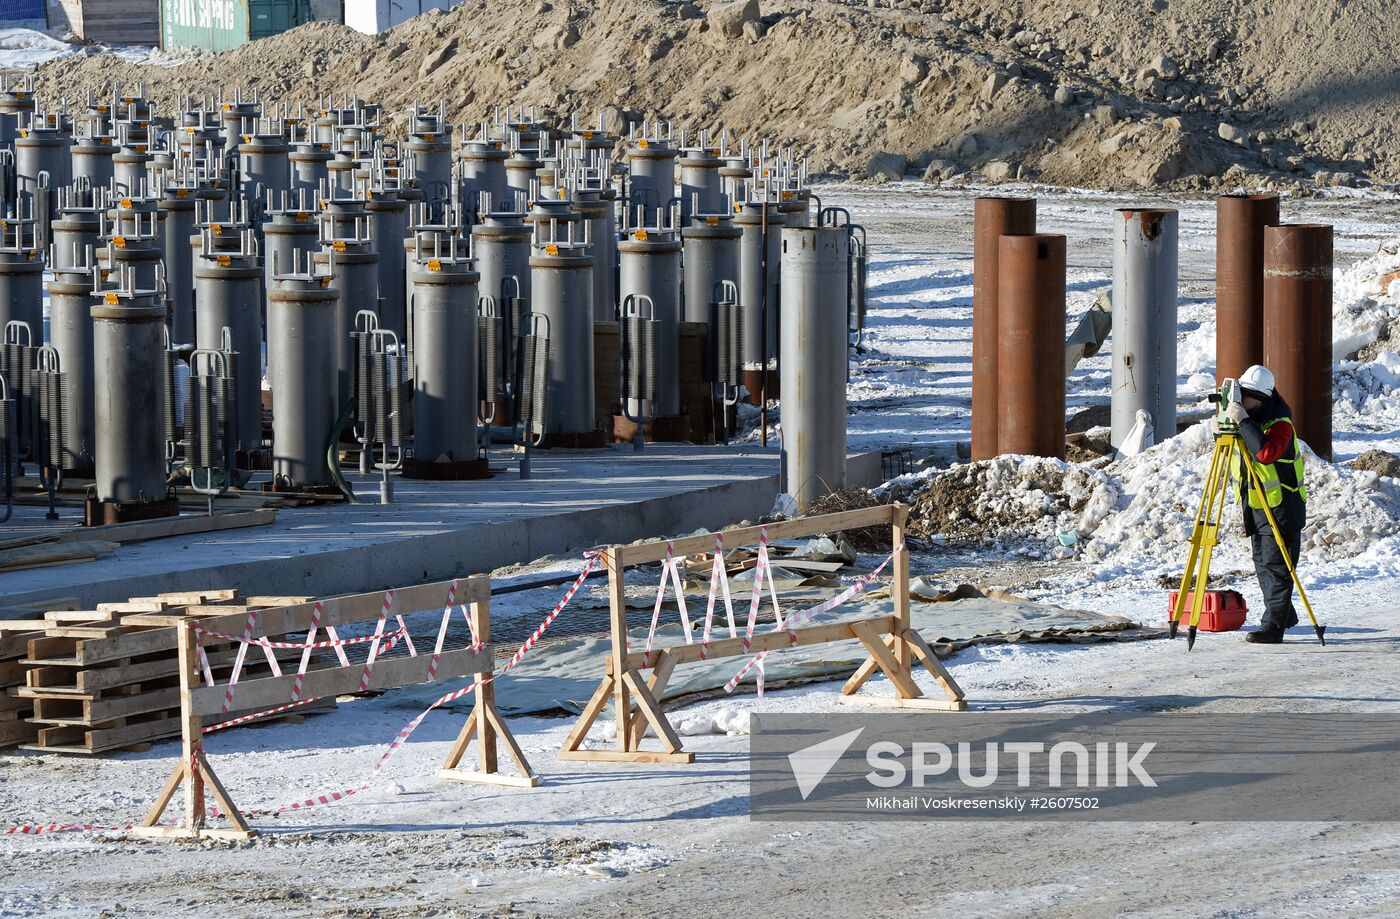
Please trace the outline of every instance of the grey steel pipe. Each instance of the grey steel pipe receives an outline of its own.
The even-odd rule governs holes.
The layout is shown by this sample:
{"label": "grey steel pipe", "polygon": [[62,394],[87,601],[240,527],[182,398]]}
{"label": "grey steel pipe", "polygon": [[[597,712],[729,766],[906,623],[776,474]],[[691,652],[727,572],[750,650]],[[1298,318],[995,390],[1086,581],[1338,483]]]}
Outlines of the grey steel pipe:
{"label": "grey steel pipe", "polygon": [[619,248],[614,201],[597,189],[580,189],[575,192],[574,210],[589,224],[595,262],[593,273],[593,300],[595,321],[615,321],[618,302],[617,277],[615,272],[619,257]]}
{"label": "grey steel pipe", "polygon": [[194,253],[189,241],[195,232],[195,218],[196,197],[190,189],[178,187],[168,187],[158,203],[160,233],[165,267],[166,291],[170,306],[169,324],[172,343],[191,344],[196,336],[194,317]]}
{"label": "grey steel pipe", "polygon": [[460,146],[456,154],[459,176],[459,195],[470,213],[476,215],[481,193],[489,193],[496,209],[507,209],[511,204],[510,197],[511,191],[506,174],[505,163],[510,154],[492,144],[481,141],[471,141]]}
{"label": "grey steel pipe", "polygon": [[392,331],[403,341],[407,338],[407,317],[404,293],[406,286],[406,257],[403,242],[408,233],[408,203],[396,191],[377,191],[365,204],[371,226],[370,237],[378,254],[378,290],[380,327]]}
{"label": "grey steel pipe", "polygon": [[543,165],[539,160],[523,151],[518,151],[504,162],[504,167],[508,192],[524,194],[528,197],[531,193],[531,183]]}
{"label": "grey steel pipe", "polygon": [[306,265],[309,272],[313,255],[320,249],[319,230],[314,212],[308,210],[288,209],[269,213],[268,220],[262,227],[264,242],[263,252],[264,288],[269,296],[278,287],[274,282],[276,274],[294,275],[293,265]]}
{"label": "grey steel pipe", "polygon": [[520,221],[520,215],[487,215],[484,222],[473,227],[471,233],[473,250],[480,275],[479,288],[482,295],[494,297],[500,305],[505,295],[515,295],[515,283],[519,283],[519,296],[525,300],[527,314],[531,297],[531,230]]}
{"label": "grey steel pipe", "polygon": [[114,157],[119,148],[106,136],[79,137],[71,148],[71,175],[74,182],[85,178],[91,188],[107,188],[115,177]]}
{"label": "grey steel pipe", "polygon": [[421,187],[428,188],[440,185],[450,188],[452,179],[452,165],[453,161],[450,128],[448,133],[415,133],[405,146],[406,150],[413,154],[414,174]]}
{"label": "grey steel pipe", "polygon": [[130,196],[145,195],[148,182],[147,166],[154,159],[144,144],[134,145],[129,142],[123,145],[113,158],[115,187],[119,193]]}
{"label": "grey steel pipe", "polygon": [[[1036,233],[1036,200],[1022,198],[980,197],[974,202],[974,229],[971,430],[971,458],[975,461],[991,458],[1005,451],[999,448],[997,436],[1000,411],[998,392],[998,360],[1000,336],[998,325],[999,283],[999,239],[1004,235],[1028,235]],[[1063,339],[1063,330],[1056,337]]]}
{"label": "grey steel pipe", "polygon": [[1000,406],[997,442],[1002,453],[1065,458],[1065,391],[1064,358],[1066,271],[1066,238],[1060,234],[1002,235],[998,253],[999,349],[997,365]]}
{"label": "grey steel pipe", "polygon": [[290,190],[293,198],[298,198],[304,194],[312,198],[319,193],[322,183],[329,178],[328,164],[334,157],[329,143],[313,142],[299,142],[292,145],[288,158],[290,166]]}
{"label": "grey steel pipe", "polygon": [[343,411],[353,394],[351,385],[353,353],[350,335],[355,329],[355,315],[363,310],[377,311],[378,255],[369,243],[359,243],[336,240],[314,257],[317,273],[331,275],[334,288],[339,292],[335,315],[334,344],[328,353],[333,353],[336,370],[338,408]]}
{"label": "grey steel pipe", "polygon": [[1114,211],[1112,307],[1113,311],[1111,407],[1111,445],[1119,447],[1134,427],[1139,410],[1151,416],[1156,443],[1176,434],[1177,381],[1176,366],[1178,287],[1178,213],[1169,209],[1120,209]]}
{"label": "grey steel pipe", "polygon": [[681,208],[683,222],[688,223],[695,214],[714,214],[726,212],[726,202],[720,170],[725,166],[725,161],[713,155],[708,149],[690,149],[679,159]]}
{"label": "grey steel pipe", "polygon": [[263,272],[253,254],[222,254],[206,253],[197,261],[194,273],[198,311],[196,317],[196,344],[200,350],[220,351],[224,348],[223,329],[230,329],[236,357],[234,361],[235,390],[236,448],[246,451],[260,449],[262,442],[261,407],[262,355],[261,317]]}
{"label": "grey steel pipe", "polygon": [[273,478],[278,487],[292,490],[334,485],[326,457],[338,416],[336,366],[326,358],[332,349],[339,291],[329,285],[327,277],[295,273],[297,265],[288,262],[268,293],[268,375],[273,401]]}
{"label": "grey steel pipe", "polygon": [[56,270],[48,286],[50,309],[50,342],[59,354],[61,366],[68,379],[67,402],[65,408],[64,469],[76,477],[91,477],[94,472],[96,441],[94,361],[94,321],[92,315],[93,272],[91,267],[67,267]]}
{"label": "grey steel pipe", "polygon": [[478,377],[477,319],[478,284],[480,277],[469,259],[444,256],[427,260],[412,274],[414,341],[413,361],[414,465],[434,463],[460,464],[477,460],[476,409]]}
{"label": "grey steel pipe", "polygon": [[654,419],[666,419],[680,414],[679,324],[680,320],[681,242],[673,234],[639,230],[619,243],[620,261],[619,297],[624,302],[631,296],[649,299],[652,305],[652,317],[656,322],[656,375],[652,414]]}
{"label": "grey steel pipe", "polygon": [[0,249],[0,330],[5,329],[9,323],[17,321],[25,323],[30,329],[32,342],[43,343],[43,279],[44,265],[36,248],[12,248],[7,245]]}
{"label": "grey steel pipe", "polygon": [[531,281],[531,312],[547,321],[549,338],[547,410],[543,433],[548,441],[555,444],[568,443],[570,438],[584,437],[596,433],[592,288],[593,259],[584,248],[558,245],[556,255],[539,249],[530,257]]}
{"label": "grey steel pipe", "polygon": [[776,358],[779,348],[780,283],[783,219],[776,202],[745,202],[733,221],[741,230],[739,254],[739,284],[742,319],[741,323],[743,343],[741,358],[751,402],[757,402],[760,384],[771,397],[774,387],[764,383],[763,368],[768,367],[768,383],[774,383]]}
{"label": "grey steel pipe", "polygon": [[65,129],[31,128],[13,141],[17,177],[21,194],[33,197],[40,186],[41,175],[47,174],[47,185],[49,189],[47,219],[51,222],[57,215],[56,189],[72,185],[72,162],[69,152],[73,140]]}
{"label": "grey steel pipe", "polygon": [[53,268],[61,268],[84,262],[89,248],[96,250],[100,244],[101,219],[102,209],[93,203],[94,197],[91,191],[79,194],[74,187],[60,191],[60,202],[59,217],[51,226],[53,252],[52,263]]}
{"label": "grey steel pipe", "polygon": [[1223,195],[1216,199],[1217,221],[1216,259],[1216,382],[1218,387],[1226,378],[1237,378],[1249,366],[1264,362],[1264,272],[1266,227],[1279,224],[1279,197],[1273,194]]}
{"label": "grey steel pipe", "polygon": [[784,490],[796,498],[799,512],[805,512],[816,499],[846,486],[846,383],[847,379],[846,284],[849,238],[845,227],[808,227],[781,229],[782,321],[780,373],[782,380],[782,462]]}
{"label": "grey steel pipe", "polygon": [[735,226],[731,216],[713,214],[696,218],[694,222],[682,230],[683,258],[684,321],[712,323],[711,301],[716,285],[722,281],[730,281],[737,286],[739,282],[739,253],[742,230]]}
{"label": "grey steel pipe", "polygon": [[634,208],[640,205],[646,207],[643,223],[657,223],[656,209],[664,209],[676,194],[676,164],[679,151],[669,145],[663,140],[642,138],[628,148],[625,155],[629,171],[629,185],[628,204]]}
{"label": "grey steel pipe", "polygon": [[250,199],[265,198],[270,191],[276,199],[291,188],[291,165],[289,157],[289,146],[280,135],[258,134],[244,135],[238,151],[244,193]]}
{"label": "grey steel pipe", "polygon": [[106,296],[103,304],[89,308],[93,324],[95,415],[95,489],[98,502],[128,503],[165,501],[167,495],[165,446],[159,381],[166,352],[164,348],[165,307],[155,303],[153,291],[148,295],[113,304],[116,295]]}
{"label": "grey steel pipe", "polygon": [[1289,403],[1297,436],[1322,457],[1330,461],[1333,455],[1332,383],[1333,299],[1333,226],[1327,225],[1286,224],[1264,228],[1264,314],[1263,363],[1274,373],[1277,389]]}

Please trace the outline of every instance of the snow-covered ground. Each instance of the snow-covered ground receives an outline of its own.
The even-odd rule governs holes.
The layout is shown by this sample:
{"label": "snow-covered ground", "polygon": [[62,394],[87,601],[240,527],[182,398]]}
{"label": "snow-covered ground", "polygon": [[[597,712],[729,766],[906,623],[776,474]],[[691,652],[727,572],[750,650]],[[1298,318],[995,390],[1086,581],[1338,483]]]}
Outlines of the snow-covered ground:
{"label": "snow-covered ground", "polygon": [[[992,823],[765,824],[747,820],[746,741],[742,734],[686,737],[698,760],[693,766],[603,766],[557,761],[571,719],[519,718],[512,725],[545,785],[526,791],[443,784],[432,777],[462,719],[440,711],[429,718],[367,792],[341,804],[259,821],[268,834],[248,844],[153,845],[110,832],[0,839],[0,861],[7,869],[0,916],[89,916],[100,909],[160,917],[193,909],[248,916],[590,915],[723,914],[909,916],[1393,916],[1400,912],[1400,832],[1386,824]],[[958,653],[948,664],[975,707],[1023,711],[1391,711],[1399,708],[1396,525],[1374,506],[1349,505],[1338,486],[1336,512],[1356,528],[1304,566],[1314,605],[1329,626],[1326,650],[1300,632],[1281,647],[1246,646],[1237,634],[1203,635],[1188,655],[1183,642],[981,647]],[[851,440],[856,448],[911,446],[952,459],[951,444],[968,439],[972,193],[911,186],[822,189],[824,203],[851,206],[872,240],[870,348],[852,378]],[[214,736],[209,755],[236,802],[261,808],[365,782],[388,742],[416,712],[391,695],[346,703],[329,715]],[[997,551],[922,555],[915,570],[977,569],[982,579],[1083,608],[1159,621],[1166,601],[1153,568],[1180,547],[1177,519],[1144,514],[1148,536],[1094,525],[1078,555]],[[88,760],[29,754],[0,757],[0,824],[67,820],[121,824],[137,820],[176,760],[177,745],[164,742],[149,751]],[[1071,323],[1108,282],[1108,211],[1139,199],[1040,190],[1040,226],[1070,234]],[[1211,355],[1212,203],[1181,199],[1183,354]],[[1396,201],[1351,197],[1284,203],[1286,218],[1336,224],[1339,270],[1373,256],[1400,214]],[[1167,488],[1194,505],[1191,434],[1139,459],[1101,495],[1123,521],[1134,496]],[[685,706],[671,720],[739,726],[772,711],[836,711],[836,686],[824,684]],[[1366,426],[1397,409],[1393,387],[1338,421],[1337,454],[1348,458],[1373,445],[1396,449],[1400,422]],[[1107,399],[1107,357],[1082,363],[1071,382],[1071,403]],[[1258,607],[1237,536],[1214,570],[1232,572]],[[514,599],[494,609],[500,616],[543,614]],[[1045,542],[1068,525],[1052,519]],[[596,725],[588,743],[602,744],[605,730]],[[864,692],[890,693],[878,678]]]}
{"label": "snow-covered ground", "polygon": [[110,53],[127,62],[169,66],[179,61],[179,57],[166,55],[157,49],[144,46],[73,45],[49,32],[25,28],[0,28],[0,70],[28,70],[52,60],[95,53]]}

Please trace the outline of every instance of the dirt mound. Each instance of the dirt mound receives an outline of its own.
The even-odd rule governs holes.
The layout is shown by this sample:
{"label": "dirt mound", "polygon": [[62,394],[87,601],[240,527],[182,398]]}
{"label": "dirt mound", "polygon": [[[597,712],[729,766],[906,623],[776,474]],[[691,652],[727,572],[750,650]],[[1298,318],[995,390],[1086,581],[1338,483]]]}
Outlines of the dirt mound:
{"label": "dirt mound", "polygon": [[557,115],[610,111],[615,127],[624,116],[668,116],[687,129],[731,129],[737,136],[780,139],[808,155],[815,170],[896,178],[908,172],[938,181],[973,171],[992,181],[1027,178],[1087,187],[1219,187],[1261,173],[1269,181],[1350,184],[1356,174],[1387,182],[1400,174],[1400,139],[1388,129],[1400,114],[1390,55],[1400,32],[1387,0],[1298,0],[1283,17],[1267,5],[1233,0],[1182,0],[1086,4],[1078,0],[924,0],[676,2],[657,0],[494,0],[418,17],[380,36],[365,36],[332,24],[312,24],[219,56],[205,55],[175,67],[133,65],[108,54],[64,59],[39,67],[35,75],[43,98],[79,100],[89,88],[140,83],[172,107],[177,97],[250,89],[312,106],[322,94],[350,92],[383,102],[400,120],[411,103],[447,99],[455,119],[477,120],[496,104],[533,104]]}
{"label": "dirt mound", "polygon": [[1400,457],[1388,452],[1377,449],[1373,449],[1363,452],[1350,462],[1353,469],[1374,472],[1378,475],[1394,478],[1400,478]]}
{"label": "dirt mound", "polygon": [[1082,529],[1091,509],[1103,503],[1103,491],[1112,487],[1106,475],[1088,467],[1050,459],[1008,456],[956,466],[916,480],[901,490],[912,498],[910,533],[918,538],[942,537],[953,540],[978,542],[1031,540],[1048,547],[1063,533],[1077,533]]}

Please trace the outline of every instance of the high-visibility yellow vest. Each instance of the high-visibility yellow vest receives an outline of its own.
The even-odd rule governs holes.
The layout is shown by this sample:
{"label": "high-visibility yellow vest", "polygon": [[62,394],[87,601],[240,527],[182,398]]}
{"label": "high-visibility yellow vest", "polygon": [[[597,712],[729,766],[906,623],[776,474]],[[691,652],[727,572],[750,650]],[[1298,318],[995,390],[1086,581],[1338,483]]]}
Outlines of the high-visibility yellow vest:
{"label": "high-visibility yellow vest", "polygon": [[[1269,508],[1276,508],[1282,503],[1285,491],[1295,492],[1306,502],[1307,495],[1304,480],[1304,464],[1295,426],[1291,445],[1292,459],[1281,457],[1273,463],[1260,463],[1251,456],[1249,460],[1259,477]],[[1250,508],[1263,509],[1257,493],[1245,478],[1245,473],[1239,453],[1234,458],[1232,476],[1236,482],[1241,482]],[[1262,431],[1266,436],[1271,428],[1278,423],[1287,422],[1292,426],[1291,418],[1284,417],[1271,420],[1262,424]],[[1279,465],[1291,467],[1293,484],[1285,483],[1279,475]]]}

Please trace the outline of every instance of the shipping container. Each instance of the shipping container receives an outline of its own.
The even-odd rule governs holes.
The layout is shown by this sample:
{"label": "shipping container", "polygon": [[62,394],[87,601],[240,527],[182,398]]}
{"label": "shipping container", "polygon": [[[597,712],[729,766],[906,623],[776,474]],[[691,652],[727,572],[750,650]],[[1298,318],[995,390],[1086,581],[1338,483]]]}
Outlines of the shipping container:
{"label": "shipping container", "polygon": [[161,0],[161,44],[164,49],[193,48],[215,51],[226,51],[250,41],[277,34],[311,20],[310,0]]}
{"label": "shipping container", "polygon": [[133,44],[156,45],[159,40],[159,0],[48,0],[48,18],[50,28],[59,33],[70,32],[81,40],[111,44]]}

